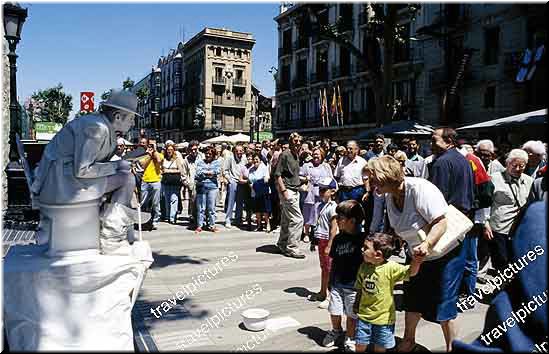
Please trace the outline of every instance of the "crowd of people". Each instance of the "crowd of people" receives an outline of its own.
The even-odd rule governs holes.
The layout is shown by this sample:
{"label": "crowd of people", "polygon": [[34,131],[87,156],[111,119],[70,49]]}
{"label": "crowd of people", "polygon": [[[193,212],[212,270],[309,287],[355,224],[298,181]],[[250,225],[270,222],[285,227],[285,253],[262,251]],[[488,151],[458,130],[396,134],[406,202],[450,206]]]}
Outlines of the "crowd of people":
{"label": "crowd of people", "polygon": [[[456,335],[455,320],[458,314],[457,304],[461,298],[473,295],[477,283],[485,283],[490,264],[496,272],[503,271],[509,262],[513,222],[527,203],[547,198],[546,144],[540,141],[528,141],[520,146],[496,146],[487,138],[475,142],[460,140],[453,129],[444,127],[433,130],[430,143],[422,146],[414,136],[387,144],[384,135],[376,135],[372,142],[362,146],[355,140],[343,144],[327,139],[306,142],[298,133],[292,133],[287,140],[266,140],[261,143],[224,144],[204,146],[192,140],[186,148],[177,149],[173,141],[166,141],[161,150],[154,139],[142,138],[139,143],[148,153],[134,165],[134,171],[139,181],[141,206],[151,209],[150,229],[155,229],[160,219],[175,225],[186,201],[190,225],[198,234],[206,230],[218,232],[216,207],[223,207],[225,227],[270,232],[279,228],[278,248],[283,255],[300,259],[306,258],[299,245],[306,243],[319,254],[321,290],[308,298],[329,311],[332,327],[322,343],[329,347],[342,337],[347,350],[364,351],[369,344],[378,352],[394,347],[395,304],[392,290],[396,282],[404,281],[405,330],[398,351],[409,351],[414,348],[417,324],[421,318],[440,324],[448,351]],[[449,204],[468,217],[475,224],[461,242],[442,253],[432,253],[433,249],[448,229]],[[403,265],[389,260],[392,255],[401,255]],[[117,156],[122,157],[126,147],[118,145]],[[422,240],[418,235],[421,230],[425,236]],[[342,324],[345,315],[345,331]]]}

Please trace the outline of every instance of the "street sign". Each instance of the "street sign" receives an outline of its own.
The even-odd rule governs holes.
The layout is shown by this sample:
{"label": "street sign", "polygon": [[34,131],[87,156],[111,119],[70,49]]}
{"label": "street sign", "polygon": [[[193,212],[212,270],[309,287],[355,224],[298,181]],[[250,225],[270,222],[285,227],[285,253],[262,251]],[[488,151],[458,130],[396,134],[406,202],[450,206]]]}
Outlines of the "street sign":
{"label": "street sign", "polygon": [[62,128],[62,124],[61,123],[49,122],[35,122],[34,125],[37,140],[51,140],[56,133]]}
{"label": "street sign", "polygon": [[273,135],[272,132],[259,132],[259,141],[262,142],[264,140],[271,140],[273,139]]}
{"label": "street sign", "polygon": [[81,92],[80,95],[80,111],[93,112],[94,110],[94,93],[92,92]]}

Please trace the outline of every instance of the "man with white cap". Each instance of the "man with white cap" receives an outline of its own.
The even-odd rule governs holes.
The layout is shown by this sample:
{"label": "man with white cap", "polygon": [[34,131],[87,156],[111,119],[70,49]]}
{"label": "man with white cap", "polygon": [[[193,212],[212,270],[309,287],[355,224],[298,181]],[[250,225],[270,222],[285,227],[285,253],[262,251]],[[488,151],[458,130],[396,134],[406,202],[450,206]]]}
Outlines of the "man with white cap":
{"label": "man with white cap", "polygon": [[[86,115],[68,122],[54,137],[48,144],[36,169],[31,191],[36,196],[39,203],[58,205],[74,204],[101,199],[106,193],[111,193],[111,203],[118,210],[133,218],[130,204],[135,186],[135,178],[130,172],[131,164],[126,160],[109,161],[115,153],[117,146],[117,135],[121,136],[127,133],[134,124],[137,104],[137,97],[133,93],[123,90],[111,90],[111,94],[107,100],[101,103],[99,112]],[[133,223],[123,226],[119,233],[133,233]],[[111,217],[108,213],[104,216],[107,221]]]}

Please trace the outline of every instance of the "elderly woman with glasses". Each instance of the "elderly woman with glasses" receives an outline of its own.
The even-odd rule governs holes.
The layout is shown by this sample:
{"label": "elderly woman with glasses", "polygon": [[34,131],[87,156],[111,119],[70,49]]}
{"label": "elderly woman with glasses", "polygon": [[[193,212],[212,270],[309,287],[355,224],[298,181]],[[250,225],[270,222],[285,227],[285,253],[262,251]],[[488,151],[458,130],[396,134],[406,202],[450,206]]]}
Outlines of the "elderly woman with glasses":
{"label": "elderly woman with glasses", "polygon": [[534,179],[528,175],[524,173],[527,165],[529,156],[527,152],[521,149],[512,149],[506,160],[506,169],[491,176],[494,185],[493,202],[491,207],[489,220],[485,223],[484,236],[489,242],[490,251],[493,265],[497,270],[504,270],[507,266],[509,262],[509,258],[511,241],[509,237],[512,225],[522,207],[526,204]]}
{"label": "elderly woman with glasses", "polygon": [[[445,253],[435,255],[430,252],[445,232],[447,227],[446,213],[448,209],[448,205],[439,189],[426,179],[405,176],[402,166],[394,157],[388,155],[368,160],[369,179],[371,188],[376,188],[379,193],[384,195],[388,219],[395,233],[405,241],[410,251],[419,256],[426,256],[425,260],[416,276],[404,283],[405,333],[402,341],[399,345],[399,351],[411,351],[415,345],[415,333],[420,318],[433,322],[440,323],[444,335],[447,351],[451,350],[451,343],[457,334],[453,323],[457,315],[457,304],[459,289],[465,263],[464,258],[460,254],[461,244]],[[418,230],[426,230],[427,236],[423,242],[418,236]]]}

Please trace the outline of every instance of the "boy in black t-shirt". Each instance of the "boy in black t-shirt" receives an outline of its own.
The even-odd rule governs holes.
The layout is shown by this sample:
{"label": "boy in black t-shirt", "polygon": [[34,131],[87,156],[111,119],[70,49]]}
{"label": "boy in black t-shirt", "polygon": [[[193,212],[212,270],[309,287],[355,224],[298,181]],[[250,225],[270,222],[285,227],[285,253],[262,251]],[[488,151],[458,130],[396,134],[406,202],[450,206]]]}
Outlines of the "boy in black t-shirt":
{"label": "boy in black t-shirt", "polygon": [[325,337],[323,341],[323,346],[333,346],[339,337],[343,335],[342,323],[342,315],[346,314],[346,333],[344,345],[346,350],[354,351],[355,347],[354,336],[357,316],[353,311],[353,306],[357,292],[354,287],[358,270],[362,262],[362,254],[361,250],[365,237],[360,231],[361,224],[364,219],[364,211],[360,204],[354,200],[347,200],[339,204],[336,209],[336,214],[339,232],[333,239],[330,250],[330,257],[332,257],[332,265],[329,282],[330,296],[329,310],[331,317],[332,328]]}

